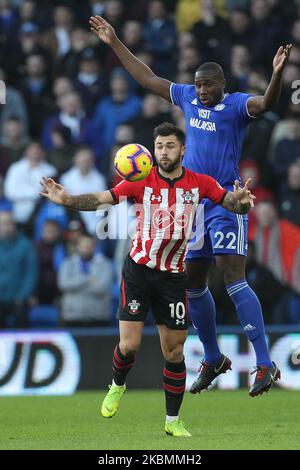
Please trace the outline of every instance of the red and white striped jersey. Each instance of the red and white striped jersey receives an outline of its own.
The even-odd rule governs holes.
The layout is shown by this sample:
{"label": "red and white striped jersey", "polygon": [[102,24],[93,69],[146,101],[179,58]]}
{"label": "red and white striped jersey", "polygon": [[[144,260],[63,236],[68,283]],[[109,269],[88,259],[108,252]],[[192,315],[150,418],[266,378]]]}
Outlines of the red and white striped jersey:
{"label": "red and white striped jersey", "polygon": [[202,198],[208,198],[217,204],[222,203],[227,191],[221,187],[217,181],[206,175],[198,174],[184,168],[181,177],[172,180],[164,177],[160,174],[156,166],[145,179],[137,182],[129,182],[124,180],[110,191],[117,204],[122,197],[133,199],[136,205],[138,221],[136,234],[131,244],[130,256],[138,264],[144,264],[153,269],[177,273],[185,271],[185,261],[187,246],[192,229],[193,223],[198,206]]}

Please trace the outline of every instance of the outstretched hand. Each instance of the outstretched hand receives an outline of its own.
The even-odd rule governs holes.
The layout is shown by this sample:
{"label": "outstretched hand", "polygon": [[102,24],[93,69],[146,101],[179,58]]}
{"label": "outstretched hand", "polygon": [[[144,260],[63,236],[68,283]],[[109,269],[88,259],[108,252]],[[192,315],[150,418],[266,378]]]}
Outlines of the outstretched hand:
{"label": "outstretched hand", "polygon": [[111,45],[113,41],[116,37],[116,34],[114,29],[105,19],[98,15],[96,16],[91,16],[89,22],[91,31],[102,41],[106,44]]}
{"label": "outstretched hand", "polygon": [[63,186],[57,183],[51,178],[49,178],[43,177],[40,183],[43,189],[42,190],[42,191],[38,194],[48,199],[57,204],[63,205],[67,202],[69,195]]}
{"label": "outstretched hand", "polygon": [[292,44],[289,44],[285,46],[280,46],[273,60],[273,69],[275,73],[279,73],[282,71],[288,60],[292,46]]}
{"label": "outstretched hand", "polygon": [[255,196],[252,194],[249,188],[252,180],[248,179],[245,184],[243,188],[239,188],[239,183],[236,179],[234,185],[234,193],[241,205],[248,205],[250,204],[251,207],[254,207]]}

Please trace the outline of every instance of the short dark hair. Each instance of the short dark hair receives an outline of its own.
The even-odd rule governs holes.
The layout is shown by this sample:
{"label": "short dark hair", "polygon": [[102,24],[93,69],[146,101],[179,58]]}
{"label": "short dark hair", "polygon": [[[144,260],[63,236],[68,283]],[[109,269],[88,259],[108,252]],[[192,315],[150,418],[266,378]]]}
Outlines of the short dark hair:
{"label": "short dark hair", "polygon": [[175,135],[179,141],[182,145],[185,145],[185,133],[179,128],[172,124],[168,122],[164,122],[156,127],[155,126],[153,137],[154,135],[154,140],[159,136],[164,136]]}
{"label": "short dark hair", "polygon": [[215,75],[217,79],[224,79],[224,72],[222,68],[218,63],[212,62],[208,62],[204,63],[197,68],[196,73],[199,72],[207,73],[211,75]]}

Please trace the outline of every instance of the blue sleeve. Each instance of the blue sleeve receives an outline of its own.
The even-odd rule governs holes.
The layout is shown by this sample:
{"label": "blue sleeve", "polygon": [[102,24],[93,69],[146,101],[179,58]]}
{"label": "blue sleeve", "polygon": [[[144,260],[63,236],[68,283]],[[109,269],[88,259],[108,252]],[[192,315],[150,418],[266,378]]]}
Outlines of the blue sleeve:
{"label": "blue sleeve", "polygon": [[183,109],[184,99],[185,95],[185,91],[187,87],[187,85],[186,85],[171,83],[170,90],[170,96],[173,104],[177,105],[178,106],[182,109]]}
{"label": "blue sleeve", "polygon": [[249,121],[252,117],[249,113],[247,107],[247,102],[252,96],[252,95],[244,93],[236,93],[235,101],[238,114],[243,120]]}

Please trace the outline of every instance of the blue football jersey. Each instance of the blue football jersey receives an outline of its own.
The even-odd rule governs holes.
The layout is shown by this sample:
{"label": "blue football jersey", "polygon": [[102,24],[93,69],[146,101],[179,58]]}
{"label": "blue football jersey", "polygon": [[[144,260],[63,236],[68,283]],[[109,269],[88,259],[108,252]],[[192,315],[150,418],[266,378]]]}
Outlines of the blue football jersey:
{"label": "blue football jersey", "polygon": [[214,178],[224,187],[232,189],[235,179],[241,180],[238,168],[242,146],[248,125],[251,119],[247,109],[247,102],[251,95],[242,93],[225,94],[224,99],[214,107],[206,107],[201,104],[196,94],[195,85],[184,85],[172,83],[170,89],[170,93],[173,104],[177,105],[184,111],[186,122],[186,151],[182,165],[195,172],[205,174]]}

